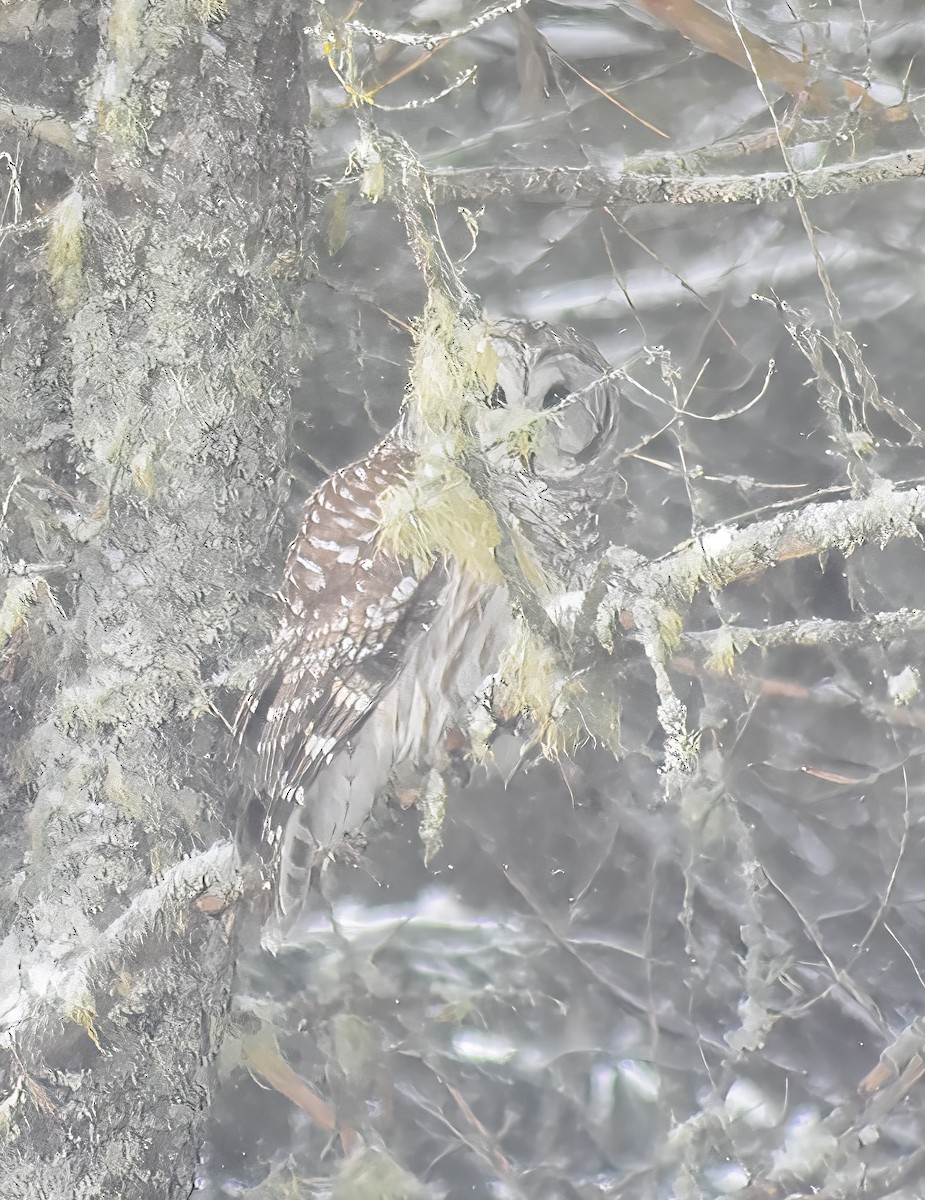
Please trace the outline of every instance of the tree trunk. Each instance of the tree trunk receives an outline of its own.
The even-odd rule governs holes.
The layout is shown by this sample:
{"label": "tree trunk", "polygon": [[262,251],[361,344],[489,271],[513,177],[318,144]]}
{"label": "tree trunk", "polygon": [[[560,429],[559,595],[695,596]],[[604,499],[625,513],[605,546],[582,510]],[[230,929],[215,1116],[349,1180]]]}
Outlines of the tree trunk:
{"label": "tree trunk", "polygon": [[223,8],[223,0],[114,0],[113,5],[9,5],[0,14],[0,339],[2,469],[0,547],[8,582],[1,614],[3,705],[0,988],[6,1133],[0,1154],[3,1197],[186,1197],[193,1188],[202,1124],[210,1096],[210,1064],[223,1030],[232,970],[229,905],[239,884],[225,769],[228,735],[211,699],[249,631],[248,586],[276,515],[275,478],[287,422],[286,368],[292,298],[301,285],[309,158],[299,12],[284,0]]}

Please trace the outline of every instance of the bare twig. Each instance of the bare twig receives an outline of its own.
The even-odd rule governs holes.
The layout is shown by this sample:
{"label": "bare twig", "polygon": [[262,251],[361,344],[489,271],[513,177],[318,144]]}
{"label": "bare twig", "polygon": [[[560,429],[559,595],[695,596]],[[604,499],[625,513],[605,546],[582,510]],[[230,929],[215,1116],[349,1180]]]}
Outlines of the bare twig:
{"label": "bare twig", "polygon": [[[719,14],[693,0],[640,0],[642,7],[659,20],[677,30],[694,43],[722,57],[744,69],[760,70],[761,75],[819,113],[829,113],[833,106],[827,82],[814,77],[815,62],[795,61],[780,52],[752,30],[743,28],[734,18],[732,30]],[[911,113],[906,105],[890,109],[883,108],[862,84],[842,79],[841,86],[844,96],[866,114],[892,122],[907,119]]]}

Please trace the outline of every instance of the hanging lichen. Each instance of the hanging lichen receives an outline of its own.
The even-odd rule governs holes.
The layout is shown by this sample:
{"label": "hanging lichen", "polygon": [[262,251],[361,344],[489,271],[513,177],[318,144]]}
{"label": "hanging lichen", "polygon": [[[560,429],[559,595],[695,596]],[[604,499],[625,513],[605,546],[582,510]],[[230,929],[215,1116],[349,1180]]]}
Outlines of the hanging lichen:
{"label": "hanging lichen", "polygon": [[487,324],[478,322],[470,323],[461,319],[446,295],[433,288],[426,307],[416,327],[415,353],[411,368],[409,402],[424,448],[441,451],[450,457],[462,450],[464,417],[474,398],[488,396],[495,386],[498,362],[496,353],[487,336]]}
{"label": "hanging lichen", "polygon": [[72,315],[84,292],[84,281],[83,268],[85,235],[84,230],[83,201],[80,191],[74,190],[54,209],[46,243],[45,260],[50,284],[58,305],[66,315]]}
{"label": "hanging lichen", "polygon": [[424,459],[411,482],[389,488],[383,494],[380,501],[381,514],[378,544],[399,560],[410,560],[420,577],[430,569],[439,553],[455,560],[468,572],[480,581],[501,584],[503,580],[494,556],[494,550],[500,540],[500,533],[494,513],[475,493],[461,469],[448,462]]}

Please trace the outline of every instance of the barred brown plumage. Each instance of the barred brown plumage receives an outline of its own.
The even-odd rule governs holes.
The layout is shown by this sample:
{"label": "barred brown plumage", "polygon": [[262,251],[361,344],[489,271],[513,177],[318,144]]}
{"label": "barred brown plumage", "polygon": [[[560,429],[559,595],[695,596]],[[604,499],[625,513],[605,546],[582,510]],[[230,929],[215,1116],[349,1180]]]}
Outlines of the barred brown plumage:
{"label": "barred brown plumage", "polygon": [[[267,805],[264,833],[275,866],[278,907],[289,916],[298,910],[318,859],[365,823],[375,800],[403,770],[425,771],[439,763],[446,736],[498,666],[499,657],[512,636],[513,616],[506,586],[449,557],[438,555],[426,569],[388,551],[379,538],[384,494],[413,482],[419,462],[409,420],[404,419],[365,459],[337,471],[308,498],[299,532],[288,552],[282,592],[283,620],[264,669],[238,708],[237,735],[255,726],[258,737],[256,778]],[[502,522],[514,531],[531,559],[534,576],[552,587],[567,588],[596,542],[601,476],[612,466],[619,394],[597,349],[573,331],[540,323],[504,322],[492,327],[489,339],[498,356],[497,385],[478,405],[471,431],[493,483]],[[530,425],[529,435],[519,441],[511,431]]]}

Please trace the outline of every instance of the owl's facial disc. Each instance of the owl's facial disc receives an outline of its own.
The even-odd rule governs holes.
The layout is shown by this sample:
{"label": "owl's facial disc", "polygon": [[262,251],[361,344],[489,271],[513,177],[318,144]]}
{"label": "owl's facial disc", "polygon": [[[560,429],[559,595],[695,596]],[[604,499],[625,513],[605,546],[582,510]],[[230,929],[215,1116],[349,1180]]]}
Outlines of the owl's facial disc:
{"label": "owl's facial disc", "polygon": [[619,394],[608,365],[594,346],[572,330],[536,322],[501,322],[491,330],[491,343],[498,356],[497,382],[478,421],[478,432],[487,455],[500,467],[505,456],[515,470],[527,463],[535,475],[551,481],[576,479],[611,461],[617,423]]}

